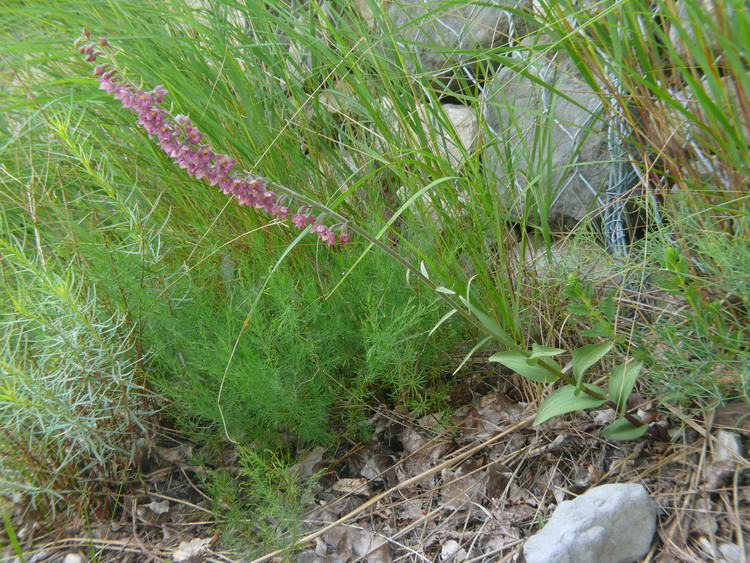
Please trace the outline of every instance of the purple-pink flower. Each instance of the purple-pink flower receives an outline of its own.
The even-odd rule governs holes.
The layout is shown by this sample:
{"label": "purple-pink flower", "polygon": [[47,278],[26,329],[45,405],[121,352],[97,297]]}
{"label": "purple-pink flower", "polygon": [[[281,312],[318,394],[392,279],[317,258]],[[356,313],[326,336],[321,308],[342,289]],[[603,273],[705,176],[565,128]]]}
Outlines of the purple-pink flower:
{"label": "purple-pink flower", "polygon": [[[211,186],[218,186],[223,193],[235,197],[240,204],[250,206],[286,220],[290,215],[289,206],[285,204],[286,198],[269,189],[263,180],[243,170],[238,170],[236,161],[226,154],[217,153],[204,139],[204,135],[187,116],[179,114],[173,116],[161,105],[169,93],[163,85],[157,85],[151,92],[137,88],[125,79],[108,62],[95,66],[94,73],[100,88],[137,114],[139,124],[151,135],[156,137],[161,148],[178,166],[197,179],[205,179]],[[349,242],[350,238],[344,225],[338,238],[333,228],[318,222],[322,217],[314,217],[311,206],[302,206],[290,216],[292,222],[299,230],[312,225],[311,232],[317,234],[321,240],[329,245]],[[86,43],[78,49],[91,63],[104,54],[99,47],[110,48],[109,42],[100,38],[97,43],[90,42],[90,34],[84,29],[84,36],[76,42],[76,46]]]}

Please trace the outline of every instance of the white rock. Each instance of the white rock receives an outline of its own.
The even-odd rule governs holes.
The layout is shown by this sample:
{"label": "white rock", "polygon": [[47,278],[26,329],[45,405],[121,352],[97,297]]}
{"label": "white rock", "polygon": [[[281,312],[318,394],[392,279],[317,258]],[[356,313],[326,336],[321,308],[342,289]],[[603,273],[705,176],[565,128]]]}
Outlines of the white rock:
{"label": "white rock", "polygon": [[741,442],[738,433],[722,430],[717,433],[714,445],[713,459],[706,471],[706,476],[705,487],[709,490],[718,488],[728,481],[736,469],[739,462],[743,459]]}
{"label": "white rock", "polygon": [[604,426],[611,423],[615,420],[616,416],[614,409],[603,409],[605,410],[598,411],[591,413],[594,423],[600,426]]}
{"label": "white rock", "polygon": [[460,548],[460,544],[456,541],[451,539],[446,541],[442,546],[441,551],[441,560],[445,561],[457,552]]}
{"label": "white rock", "polygon": [[68,553],[64,558],[62,563],[85,563],[86,559],[79,554],[75,553]]}
{"label": "white rock", "polygon": [[185,561],[198,556],[204,552],[210,545],[213,539],[209,538],[195,538],[189,541],[185,541],[181,542],[177,550],[172,553],[173,560],[176,562]]}
{"label": "white rock", "polygon": [[743,559],[741,550],[739,546],[735,544],[727,543],[722,543],[718,545],[718,549],[723,560],[727,563],[740,563]]}
{"label": "white rock", "polygon": [[627,563],[637,560],[647,553],[655,532],[656,520],[656,506],[644,487],[638,484],[612,484],[593,488],[574,500],[561,503],[545,527],[525,543],[523,551],[527,563],[578,563],[585,562],[608,563]]}
{"label": "white rock", "polygon": [[729,462],[736,466],[737,461],[742,459],[742,448],[741,441],[737,433],[724,430],[720,430],[716,435],[717,442],[715,452],[715,462]]}

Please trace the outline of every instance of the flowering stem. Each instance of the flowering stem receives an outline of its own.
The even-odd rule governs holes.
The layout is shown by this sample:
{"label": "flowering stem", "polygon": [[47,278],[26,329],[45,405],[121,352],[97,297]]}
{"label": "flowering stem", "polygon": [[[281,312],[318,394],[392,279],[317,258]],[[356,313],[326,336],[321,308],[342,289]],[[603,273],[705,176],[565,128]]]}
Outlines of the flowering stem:
{"label": "flowering stem", "polygon": [[[169,92],[160,84],[150,91],[144,91],[125,78],[112,53],[113,49],[106,39],[101,38],[92,43],[89,31],[84,29],[83,36],[76,41],[76,46],[90,63],[103,56],[110,62],[98,65],[93,72],[100,87],[138,115],[138,123],[151,135],[157,138],[161,148],[181,168],[196,179],[205,179],[213,186],[217,186],[226,194],[235,197],[240,204],[254,207],[278,218],[287,219],[291,213],[286,200],[291,198],[303,204],[291,217],[292,223],[299,229],[307,228],[329,245],[350,242],[349,229],[383,251],[406,268],[438,295],[449,306],[480,331],[496,337],[471,310],[471,305],[463,307],[443,291],[416,266],[371,234],[353,224],[345,217],[324,205],[286,187],[253,175],[243,170],[236,170],[236,161],[226,154],[218,153],[204,141],[204,135],[187,116],[171,114],[162,104]],[[536,363],[570,385],[575,383],[571,378],[539,357]],[[509,348],[527,354],[511,339],[500,339]],[[332,228],[322,223],[324,216],[340,221]],[[583,386],[582,392],[601,400],[600,394]],[[315,207],[324,213],[316,217],[309,212]]]}
{"label": "flowering stem", "polygon": [[[112,53],[113,49],[105,38],[92,43],[89,31],[84,29],[84,35],[76,41],[76,45],[89,63],[103,57],[110,61],[96,66],[94,74],[102,89],[138,115],[138,123],[151,135],[157,138],[159,146],[181,168],[196,179],[205,179],[210,185],[219,187],[222,192],[235,197],[240,204],[254,207],[276,217],[284,219],[290,217],[290,210],[286,203],[286,199],[270,189],[266,181],[243,170],[237,170],[235,160],[228,155],[216,152],[204,139],[204,135],[186,115],[173,115],[162,105],[169,91],[159,84],[150,91],[144,91],[125,78]],[[316,217],[308,212],[310,206],[298,209],[291,217],[293,223],[299,230],[311,225],[310,232],[316,234],[329,245],[348,242],[350,238],[345,222],[332,228],[322,223],[322,216]]]}

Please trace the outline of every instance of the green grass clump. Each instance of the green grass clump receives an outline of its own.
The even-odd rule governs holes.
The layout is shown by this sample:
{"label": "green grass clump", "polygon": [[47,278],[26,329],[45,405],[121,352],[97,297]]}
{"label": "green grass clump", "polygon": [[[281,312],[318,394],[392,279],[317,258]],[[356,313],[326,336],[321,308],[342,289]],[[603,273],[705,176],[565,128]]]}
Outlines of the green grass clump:
{"label": "green grass clump", "polygon": [[52,256],[28,256],[22,242],[8,235],[0,241],[0,257],[3,263],[3,283],[0,303],[3,313],[0,319],[3,337],[0,359],[0,418],[4,422],[0,435],[2,500],[16,507],[17,513],[45,523],[55,519],[59,511],[87,509],[79,503],[86,500],[87,493],[120,477],[120,465],[128,462],[135,439],[146,431],[147,416],[153,411],[153,395],[142,386],[143,377],[137,366],[137,359],[124,315],[107,312],[95,294],[70,272],[58,275]]}
{"label": "green grass clump", "polygon": [[[8,59],[15,73],[5,94],[9,102],[0,122],[7,136],[3,201],[11,231],[35,226],[35,238],[22,241],[23,251],[54,254],[56,275],[75,270],[87,288],[95,288],[98,307],[121,320],[132,345],[130,358],[146,371],[150,386],[169,398],[180,424],[205,436],[227,433],[232,439],[278,446],[281,440],[326,441],[339,432],[360,431],[372,398],[423,410],[436,403],[426,392],[440,385],[447,356],[464,334],[462,329],[432,341],[425,336],[443,313],[434,296],[409,286],[400,265],[384,255],[365,251],[360,257],[360,245],[334,252],[305,240],[293,246],[289,230],[268,222],[256,211],[226,204],[224,196],[185,176],[133,125],[132,116],[83,78],[90,72],[72,53],[68,32],[49,32],[48,18],[29,28],[13,28],[11,17],[4,28]],[[279,81],[279,73],[286,73],[284,43],[264,43],[280,29],[300,35],[287,16],[260,11],[253,22],[256,39],[237,44],[240,23],[186,8],[177,2],[153,9],[174,19],[139,13],[144,3],[120,3],[102,8],[120,23],[107,29],[109,38],[152,31],[152,40],[123,41],[123,61],[133,76],[167,84],[180,111],[189,112],[210,139],[243,163],[332,206],[343,186],[352,197],[341,208],[366,228],[376,232],[395,209],[383,194],[382,166],[375,162],[354,171],[335,141],[317,135],[319,125],[332,119],[327,114],[300,112],[302,106],[313,106],[308,77]],[[402,251],[410,258],[441,244],[408,212],[387,233],[391,245],[404,235],[426,243]],[[419,166],[402,176],[413,192],[430,171]],[[341,45],[325,52],[321,64],[340,66]],[[78,30],[80,13],[58,10],[55,16]],[[20,20],[38,15],[32,4],[10,14]],[[82,23],[101,30],[100,14],[87,13]],[[222,68],[214,40],[221,42],[229,64]],[[24,49],[14,47],[25,33]],[[221,69],[218,82],[207,79]]]}
{"label": "green grass clump", "polygon": [[270,450],[258,450],[241,446],[238,450],[237,468],[230,473],[226,468],[220,467],[209,471],[203,481],[212,503],[212,509],[220,520],[219,526],[223,533],[225,548],[236,549],[244,558],[259,557],[265,550],[283,548],[301,534],[305,511],[309,509],[315,499],[311,491],[315,481],[314,477],[301,480],[293,468],[291,458],[288,454]]}

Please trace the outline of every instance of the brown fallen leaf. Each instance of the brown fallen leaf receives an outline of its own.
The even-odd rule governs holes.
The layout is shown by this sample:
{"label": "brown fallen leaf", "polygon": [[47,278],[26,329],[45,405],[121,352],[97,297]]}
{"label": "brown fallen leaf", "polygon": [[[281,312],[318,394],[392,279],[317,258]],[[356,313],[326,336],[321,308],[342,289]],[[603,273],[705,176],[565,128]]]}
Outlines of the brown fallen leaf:
{"label": "brown fallen leaf", "polygon": [[154,450],[160,458],[169,463],[177,465],[185,463],[189,460],[192,455],[192,446],[187,444],[181,444],[181,445],[171,448],[154,447]]}
{"label": "brown fallen leaf", "polygon": [[408,427],[403,429],[399,435],[399,439],[403,445],[405,453],[411,454],[420,450],[427,444],[427,439],[414,429]]}
{"label": "brown fallen leaf", "polygon": [[383,454],[375,454],[368,458],[360,471],[360,475],[368,479],[383,481],[386,470],[394,464],[394,457]]}
{"label": "brown fallen leaf", "polygon": [[441,473],[443,484],[440,489],[442,497],[442,504],[446,507],[455,510],[467,509],[474,503],[479,503],[486,495],[488,476],[485,470],[473,472],[475,468],[470,464],[465,464],[455,469],[444,469]]}
{"label": "brown fallen leaf", "polygon": [[321,446],[317,446],[300,458],[299,461],[290,467],[290,472],[297,474],[300,479],[307,479],[315,473],[316,466],[321,462],[327,449]]}

